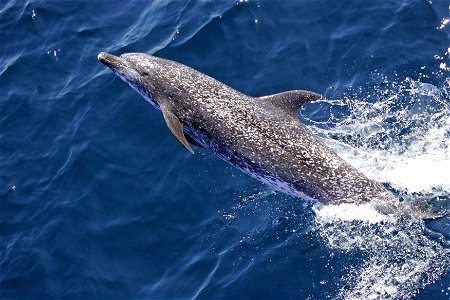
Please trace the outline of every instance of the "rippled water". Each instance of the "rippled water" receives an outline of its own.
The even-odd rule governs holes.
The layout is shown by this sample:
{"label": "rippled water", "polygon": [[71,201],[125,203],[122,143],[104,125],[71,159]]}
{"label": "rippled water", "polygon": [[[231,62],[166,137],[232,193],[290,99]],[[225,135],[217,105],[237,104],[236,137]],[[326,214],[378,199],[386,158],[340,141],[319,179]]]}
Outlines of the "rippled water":
{"label": "rippled water", "polygon": [[95,59],[98,52],[146,52],[185,63],[249,95],[260,96],[292,89],[307,89],[324,94],[328,99],[306,105],[298,116],[324,141],[350,163],[415,205],[426,202],[444,209],[450,208],[450,142],[449,1],[129,1],[9,1],[0,3],[0,229],[0,298],[128,298],[369,299],[387,298],[448,299],[450,294],[450,217],[425,222],[405,217],[382,215],[367,205],[320,206],[274,192],[226,164],[208,151],[198,149],[193,157],[172,138],[159,113]]}

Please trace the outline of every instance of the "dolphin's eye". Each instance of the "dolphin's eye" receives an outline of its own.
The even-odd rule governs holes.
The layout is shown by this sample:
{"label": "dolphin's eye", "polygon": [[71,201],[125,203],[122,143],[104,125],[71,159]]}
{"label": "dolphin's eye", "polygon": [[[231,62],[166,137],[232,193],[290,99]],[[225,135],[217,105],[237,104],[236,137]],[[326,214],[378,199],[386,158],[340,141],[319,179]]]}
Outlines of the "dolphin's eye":
{"label": "dolphin's eye", "polygon": [[146,71],[144,70],[140,72],[140,75],[143,76],[147,76],[150,74]]}

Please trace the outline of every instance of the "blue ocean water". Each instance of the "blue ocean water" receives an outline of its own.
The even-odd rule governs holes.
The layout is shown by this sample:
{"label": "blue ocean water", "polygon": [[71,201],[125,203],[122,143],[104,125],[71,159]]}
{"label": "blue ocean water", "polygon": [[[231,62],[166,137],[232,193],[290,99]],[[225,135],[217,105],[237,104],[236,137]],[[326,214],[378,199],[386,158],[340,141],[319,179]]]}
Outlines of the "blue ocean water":
{"label": "blue ocean water", "polygon": [[444,0],[332,1],[40,1],[3,0],[0,4],[0,252],[0,299],[34,298],[107,299],[215,299],[448,299],[450,294],[450,217],[424,222],[404,217],[383,216],[370,208],[347,205],[322,207],[275,192],[215,157],[211,152],[197,148],[193,156],[183,149],[169,132],[160,114],[97,60],[97,53],[145,52],[187,64],[249,95],[260,96],[293,89],[307,89],[323,94],[328,100],[306,105],[298,116],[324,141],[351,164],[406,197],[448,206],[450,195],[450,46],[449,2]]}

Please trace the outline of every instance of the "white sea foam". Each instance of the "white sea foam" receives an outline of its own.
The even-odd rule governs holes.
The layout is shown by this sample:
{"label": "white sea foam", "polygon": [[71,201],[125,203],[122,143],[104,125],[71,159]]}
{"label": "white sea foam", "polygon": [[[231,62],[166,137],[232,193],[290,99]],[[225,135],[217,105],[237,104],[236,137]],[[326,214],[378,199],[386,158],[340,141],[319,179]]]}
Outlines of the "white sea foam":
{"label": "white sea foam", "polygon": [[329,223],[333,223],[337,221],[354,221],[354,220],[366,222],[370,224],[377,223],[384,221],[388,221],[388,216],[383,214],[378,211],[369,203],[361,204],[345,203],[337,205],[323,205],[318,203],[312,207],[316,215],[317,221],[324,224]]}
{"label": "white sea foam", "polygon": [[[350,114],[340,119],[330,119],[327,129],[313,126],[315,132],[326,139],[323,140],[348,162],[370,177],[382,182],[388,183],[397,189],[412,192],[420,192],[438,189],[449,192],[450,188],[450,103],[445,94],[445,87],[442,91],[430,84],[418,82],[407,78],[399,84],[392,84],[388,86],[389,90],[375,90],[372,95],[361,95],[361,98],[375,98],[375,102],[370,103],[359,100],[346,100]],[[336,106],[335,102],[328,102]]]}
{"label": "white sea foam", "polygon": [[[369,177],[387,184],[394,188],[401,195],[412,195],[419,201],[442,199],[448,210],[450,194],[450,105],[447,92],[448,86],[439,89],[427,83],[407,79],[399,83],[384,82],[384,88],[376,88],[369,94],[357,94],[363,101],[352,98],[342,102],[324,100],[319,104],[331,110],[338,104],[338,111],[347,110],[347,115],[332,116],[327,122],[314,122],[314,116],[303,116],[313,124],[312,129],[317,134],[344,159]],[[450,244],[445,238],[433,239],[423,221],[394,215],[383,215],[369,205],[343,204],[325,206],[318,205],[314,207],[316,215],[314,228],[323,239],[329,248],[345,252],[363,252],[367,259],[360,265],[349,268],[349,273],[341,280],[338,298],[347,299],[392,299],[413,297],[423,287],[439,278],[450,266]]]}
{"label": "white sea foam", "polygon": [[363,253],[367,258],[361,265],[348,267],[348,272],[340,283],[339,299],[389,299],[408,298],[419,292],[421,288],[439,278],[447,270],[450,263],[450,253],[448,245],[443,245],[439,242],[429,238],[423,225],[423,221],[412,219],[395,219],[391,215],[389,220],[376,223],[360,222],[353,220],[332,220],[322,217],[316,218],[315,229],[324,240],[329,248],[347,253]]}

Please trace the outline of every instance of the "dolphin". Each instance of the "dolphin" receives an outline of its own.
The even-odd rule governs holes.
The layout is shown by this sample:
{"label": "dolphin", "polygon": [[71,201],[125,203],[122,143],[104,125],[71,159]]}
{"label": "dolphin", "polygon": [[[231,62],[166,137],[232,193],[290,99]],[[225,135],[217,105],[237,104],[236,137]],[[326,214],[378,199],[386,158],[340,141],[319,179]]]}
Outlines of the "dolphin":
{"label": "dolphin", "polygon": [[294,90],[261,97],[250,97],[196,70],[177,62],[142,53],[128,53],[117,56],[102,52],[98,56],[98,60],[109,68],[126,82],[162,113],[164,119],[171,133],[186,150],[194,154],[191,144],[209,149],[218,156],[248,174],[287,194],[307,199],[317,200],[323,204],[360,203],[374,203],[379,210],[386,213],[405,211],[420,218],[431,218],[436,217],[425,210],[399,208],[399,199],[381,184],[369,178],[346,162],[314,135],[298,118],[298,110],[303,104],[323,98],[315,92],[303,90]]}

